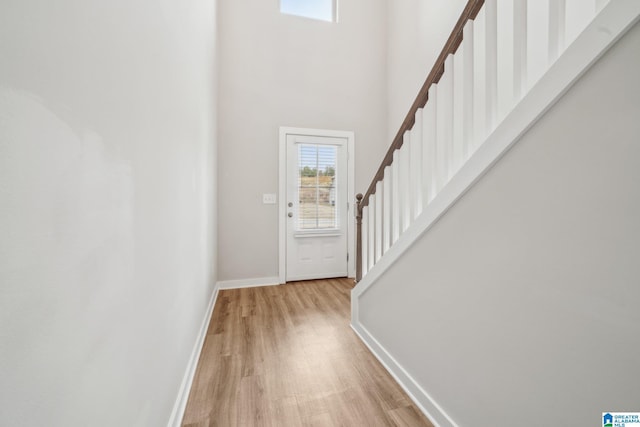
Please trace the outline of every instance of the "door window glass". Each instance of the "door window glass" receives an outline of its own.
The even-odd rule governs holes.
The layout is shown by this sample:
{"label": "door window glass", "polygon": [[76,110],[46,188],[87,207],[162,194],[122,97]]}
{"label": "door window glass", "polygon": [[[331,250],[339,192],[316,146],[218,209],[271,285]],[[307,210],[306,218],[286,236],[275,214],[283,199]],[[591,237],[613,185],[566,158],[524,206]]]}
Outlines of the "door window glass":
{"label": "door window glass", "polygon": [[337,147],[332,145],[314,144],[298,144],[298,191],[299,211],[297,225],[297,230],[317,230],[336,229],[339,227],[336,202],[337,167]]}

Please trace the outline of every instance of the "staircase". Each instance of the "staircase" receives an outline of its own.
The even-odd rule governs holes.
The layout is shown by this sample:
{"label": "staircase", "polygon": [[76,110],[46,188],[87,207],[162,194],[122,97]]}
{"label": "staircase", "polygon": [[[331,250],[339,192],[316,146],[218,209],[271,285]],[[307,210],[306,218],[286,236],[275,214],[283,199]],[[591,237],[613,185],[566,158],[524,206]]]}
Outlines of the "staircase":
{"label": "staircase", "polygon": [[[607,9],[608,0],[469,0],[459,20],[400,128],[367,191],[356,196],[357,240],[356,282],[360,282],[383,258],[407,232],[412,235],[421,234],[412,225],[424,214],[433,216],[433,206],[442,204],[442,192],[450,193],[451,181],[459,175],[473,175],[472,182],[482,174],[468,165],[477,163],[477,154],[483,146],[517,126],[517,130],[499,153],[492,154],[488,167],[551,105],[568,89],[571,85],[635,20],[636,1],[612,1]],[[607,37],[597,37],[598,28],[610,20],[617,25]],[[527,115],[526,123],[514,123],[522,114],[516,114],[527,108],[536,111]]]}
{"label": "staircase", "polygon": [[[579,79],[585,72],[637,22],[640,16],[640,0],[470,0],[399,130],[365,194],[357,194],[356,231],[356,286],[352,292],[352,327],[437,425],[458,425],[445,408],[425,390],[427,386],[414,378],[415,365],[409,366],[396,359],[393,351],[362,325],[359,313],[363,298],[422,236],[514,146],[520,139]],[[602,88],[594,88],[594,103]]]}

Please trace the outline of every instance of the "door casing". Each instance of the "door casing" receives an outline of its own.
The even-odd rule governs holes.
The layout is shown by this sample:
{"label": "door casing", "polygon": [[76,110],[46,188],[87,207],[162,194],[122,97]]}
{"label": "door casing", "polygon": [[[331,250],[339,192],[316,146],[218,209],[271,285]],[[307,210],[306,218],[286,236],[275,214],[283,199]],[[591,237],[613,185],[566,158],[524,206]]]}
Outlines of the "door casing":
{"label": "door casing", "polygon": [[354,231],[355,230],[354,203],[355,175],[355,159],[354,152],[355,136],[353,131],[328,130],[288,127],[280,127],[279,138],[279,198],[278,206],[279,222],[279,280],[281,284],[286,282],[286,230],[287,209],[286,205],[287,183],[287,135],[301,135],[312,136],[345,138],[347,142],[347,193],[348,197],[347,230],[348,276],[355,277]]}

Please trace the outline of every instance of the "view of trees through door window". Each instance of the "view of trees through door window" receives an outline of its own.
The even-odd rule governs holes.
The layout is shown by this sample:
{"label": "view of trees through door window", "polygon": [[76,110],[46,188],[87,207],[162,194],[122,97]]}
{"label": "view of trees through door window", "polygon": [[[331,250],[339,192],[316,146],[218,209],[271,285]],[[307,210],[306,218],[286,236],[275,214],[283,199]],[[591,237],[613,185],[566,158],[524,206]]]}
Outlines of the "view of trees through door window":
{"label": "view of trees through door window", "polygon": [[338,229],[336,200],[337,152],[337,146],[318,144],[299,144],[298,149],[298,198],[299,202],[298,229],[303,230]]}

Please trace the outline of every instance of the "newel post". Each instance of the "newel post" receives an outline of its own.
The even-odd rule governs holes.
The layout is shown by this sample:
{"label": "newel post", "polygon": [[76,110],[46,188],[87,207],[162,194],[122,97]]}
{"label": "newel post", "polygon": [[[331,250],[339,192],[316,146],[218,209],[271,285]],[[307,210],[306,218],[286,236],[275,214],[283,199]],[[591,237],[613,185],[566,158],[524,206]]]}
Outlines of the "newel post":
{"label": "newel post", "polygon": [[355,212],[356,216],[356,277],[355,279],[356,283],[360,281],[362,277],[362,208],[363,210],[362,203],[363,196],[360,192],[356,196],[356,208]]}

